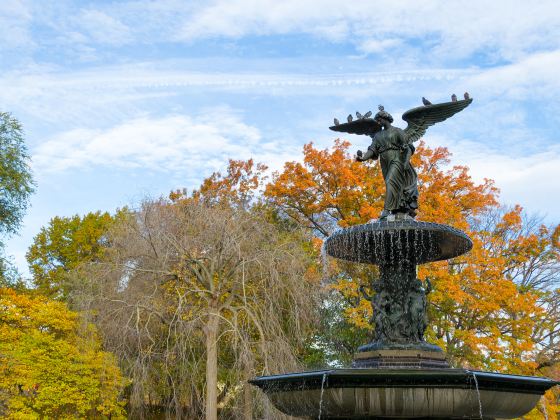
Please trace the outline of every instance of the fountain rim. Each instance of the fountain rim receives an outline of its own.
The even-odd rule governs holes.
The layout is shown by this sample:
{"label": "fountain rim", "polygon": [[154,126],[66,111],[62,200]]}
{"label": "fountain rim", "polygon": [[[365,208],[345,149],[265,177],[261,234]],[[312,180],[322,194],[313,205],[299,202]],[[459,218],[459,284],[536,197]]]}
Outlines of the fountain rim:
{"label": "fountain rim", "polygon": [[354,262],[379,265],[383,265],[383,261],[371,260],[371,258],[355,252],[341,254],[332,247],[336,246],[336,242],[342,238],[349,238],[353,241],[365,240],[366,238],[361,235],[387,234],[391,232],[400,232],[413,230],[429,232],[459,239],[464,241],[463,248],[450,253],[449,252],[436,256],[421,259],[415,262],[416,265],[432,262],[451,259],[469,252],[473,246],[473,241],[466,233],[461,230],[449,225],[412,219],[399,219],[397,220],[373,220],[366,223],[351,226],[338,229],[325,239],[323,246],[325,254],[335,258]]}
{"label": "fountain rim", "polygon": [[375,368],[368,368],[338,369],[333,369],[310,371],[278,375],[260,376],[248,381],[252,385],[257,386],[264,391],[277,392],[295,391],[304,389],[339,388],[448,388],[469,389],[473,387],[471,380],[477,379],[479,389],[506,392],[517,392],[542,395],[545,391],[560,384],[560,382],[543,377],[507,374],[474,370],[453,368],[432,368],[428,369],[394,368],[385,369]]}

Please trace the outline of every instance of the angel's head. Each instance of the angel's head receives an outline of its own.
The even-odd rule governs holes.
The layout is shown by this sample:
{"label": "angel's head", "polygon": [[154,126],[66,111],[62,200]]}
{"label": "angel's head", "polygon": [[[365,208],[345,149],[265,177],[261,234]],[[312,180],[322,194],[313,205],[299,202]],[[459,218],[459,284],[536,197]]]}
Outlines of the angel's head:
{"label": "angel's head", "polygon": [[379,122],[382,126],[390,125],[393,121],[393,117],[389,113],[385,111],[383,106],[379,104],[378,110],[379,108],[379,112],[376,114],[374,119]]}

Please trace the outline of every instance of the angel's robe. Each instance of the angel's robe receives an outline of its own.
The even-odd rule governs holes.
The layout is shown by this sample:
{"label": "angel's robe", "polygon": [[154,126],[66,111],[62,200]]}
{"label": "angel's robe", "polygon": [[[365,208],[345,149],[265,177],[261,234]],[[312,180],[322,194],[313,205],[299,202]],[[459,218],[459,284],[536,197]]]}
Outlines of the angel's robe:
{"label": "angel's robe", "polygon": [[410,158],[415,148],[408,143],[406,135],[402,129],[391,126],[376,133],[372,139],[372,143],[368,148],[373,154],[373,159],[379,159],[386,186],[386,193],[384,209],[393,213],[408,213],[414,216],[417,208],[418,193],[417,184],[417,176],[416,172],[410,163]]}

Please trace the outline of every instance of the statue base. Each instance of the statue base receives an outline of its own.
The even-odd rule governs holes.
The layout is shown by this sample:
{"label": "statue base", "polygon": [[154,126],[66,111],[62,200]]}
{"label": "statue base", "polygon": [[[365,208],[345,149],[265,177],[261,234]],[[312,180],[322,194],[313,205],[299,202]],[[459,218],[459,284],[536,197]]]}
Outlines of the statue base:
{"label": "statue base", "polygon": [[450,366],[443,351],[437,346],[425,342],[402,345],[381,345],[377,343],[361,346],[352,363],[352,368],[369,368],[392,369],[412,368],[435,369],[449,368]]}

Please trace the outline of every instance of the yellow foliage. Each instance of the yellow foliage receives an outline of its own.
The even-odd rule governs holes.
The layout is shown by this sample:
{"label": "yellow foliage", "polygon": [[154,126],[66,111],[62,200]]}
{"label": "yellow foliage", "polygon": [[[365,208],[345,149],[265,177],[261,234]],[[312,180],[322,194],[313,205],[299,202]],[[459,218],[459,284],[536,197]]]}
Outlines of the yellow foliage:
{"label": "yellow foliage", "polygon": [[68,310],[65,304],[53,301],[41,296],[18,294],[12,289],[0,289],[0,384],[0,418],[20,419],[49,418],[63,419],[88,418],[125,418],[123,404],[118,398],[125,384],[113,356],[102,351],[93,326],[81,326],[77,314]]}

